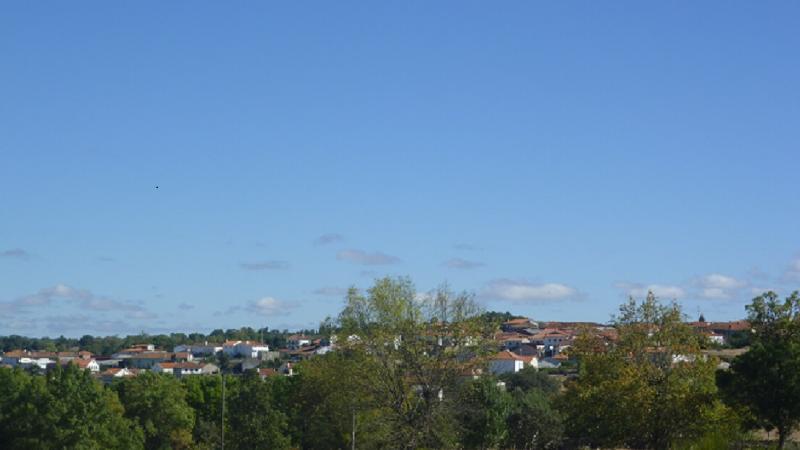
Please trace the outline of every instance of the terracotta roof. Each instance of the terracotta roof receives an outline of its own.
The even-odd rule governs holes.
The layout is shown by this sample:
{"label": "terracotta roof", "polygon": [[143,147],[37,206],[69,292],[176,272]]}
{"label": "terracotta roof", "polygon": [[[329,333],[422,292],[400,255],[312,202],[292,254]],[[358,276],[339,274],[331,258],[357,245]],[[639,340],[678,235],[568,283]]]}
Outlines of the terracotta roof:
{"label": "terracotta roof", "polygon": [[499,341],[527,340],[530,339],[530,336],[524,334],[513,332],[506,332],[502,333],[495,334],[495,339]]}
{"label": "terracotta roof", "polygon": [[75,359],[70,361],[70,363],[74,364],[78,367],[82,369],[84,369],[88,368],[89,364],[95,360],[92,359]]}
{"label": "terracotta roof", "polygon": [[747,331],[751,329],[751,326],[749,322],[745,320],[738,320],[740,321],[722,322],[714,322],[708,327],[713,330],[738,331]]}
{"label": "terracotta roof", "polygon": [[509,360],[530,361],[533,357],[523,357],[518,355],[513,352],[506,350],[499,353],[495,355],[490,359],[497,360]]}
{"label": "terracotta roof", "polygon": [[191,370],[202,369],[205,365],[196,363],[188,362],[164,362],[162,363],[158,363],[159,366],[165,369],[187,369]]}
{"label": "terracotta roof", "polygon": [[524,318],[516,318],[507,321],[502,324],[507,325],[523,325],[531,323],[530,319]]}
{"label": "terracotta roof", "polygon": [[258,369],[259,376],[263,377],[274,376],[279,375],[277,371],[275,369],[271,368],[262,368]]}

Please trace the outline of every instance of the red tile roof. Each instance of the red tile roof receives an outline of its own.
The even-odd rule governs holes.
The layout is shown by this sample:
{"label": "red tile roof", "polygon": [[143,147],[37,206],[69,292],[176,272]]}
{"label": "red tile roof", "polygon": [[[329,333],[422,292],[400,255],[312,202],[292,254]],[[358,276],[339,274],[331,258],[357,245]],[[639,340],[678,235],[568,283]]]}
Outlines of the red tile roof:
{"label": "red tile roof", "polygon": [[506,350],[501,352],[500,352],[492,357],[491,359],[496,360],[514,360],[525,361],[527,362],[532,360],[532,357],[525,357],[518,355],[510,351]]}

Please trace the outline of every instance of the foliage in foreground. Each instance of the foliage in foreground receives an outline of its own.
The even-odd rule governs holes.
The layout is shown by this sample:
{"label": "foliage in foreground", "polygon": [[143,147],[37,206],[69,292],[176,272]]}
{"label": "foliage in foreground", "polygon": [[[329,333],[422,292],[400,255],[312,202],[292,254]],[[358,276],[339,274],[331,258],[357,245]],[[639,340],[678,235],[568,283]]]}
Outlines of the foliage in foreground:
{"label": "foliage in foreground", "polygon": [[572,349],[579,362],[579,375],[562,386],[556,378],[529,368],[511,375],[472,377],[494,345],[490,338],[503,314],[484,314],[467,294],[455,294],[444,288],[421,297],[407,278],[378,280],[366,293],[350,290],[342,313],[326,325],[334,334],[339,350],[298,364],[298,376],[261,378],[252,371],[241,376],[225,375],[225,423],[222,419],[223,377],[176,377],[147,373],[103,387],[86,372],[69,365],[38,377],[19,370],[0,369],[0,449],[112,448],[133,449],[220,449],[224,437],[226,448],[295,448],[312,449],[345,448],[379,448],[556,449],[582,446],[678,449],[742,448],[742,426],[776,428],[786,437],[798,422],[800,399],[800,332],[797,294],[780,303],[773,293],[755,299],[748,309],[754,328],[753,349],[734,360],[730,373],[718,372],[719,393],[715,381],[715,360],[703,358],[697,336],[687,328],[677,304],[663,305],[651,295],[642,303],[624,303],[616,320],[620,340],[610,346],[585,333]]}

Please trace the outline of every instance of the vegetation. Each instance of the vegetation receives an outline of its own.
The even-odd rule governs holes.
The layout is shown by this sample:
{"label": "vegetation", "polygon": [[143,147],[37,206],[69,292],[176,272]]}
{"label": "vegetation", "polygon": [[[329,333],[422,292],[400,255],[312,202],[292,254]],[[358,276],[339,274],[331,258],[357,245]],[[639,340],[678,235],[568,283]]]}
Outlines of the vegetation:
{"label": "vegetation", "polygon": [[[31,338],[17,335],[5,336],[0,336],[0,350],[5,352],[21,348],[38,351],[68,351],[80,349],[101,355],[110,355],[128,347],[146,342],[151,343],[160,348],[172,348],[177,345],[203,342],[216,343],[221,343],[227,340],[253,340],[267,343],[271,348],[285,348],[287,338],[291,333],[287,330],[271,330],[267,327],[257,330],[250,327],[243,327],[238,329],[217,329],[208,334],[198,333],[176,333],[156,335],[141,334],[124,337],[113,336],[99,337],[87,335],[77,339],[63,337],[55,338]],[[318,330],[299,330],[300,334],[316,334]]]}
{"label": "vegetation", "polygon": [[588,334],[582,336],[573,349],[580,362],[579,378],[567,384],[565,394],[560,400],[560,406],[566,417],[567,432],[575,441],[593,446],[667,449],[680,441],[698,438],[724,424],[729,412],[718,399],[714,376],[716,361],[701,356],[698,336],[686,325],[678,304],[662,305],[651,292],[645,301],[638,303],[633,299],[620,307],[620,315],[614,320],[620,339],[613,347],[605,347],[601,341]]}
{"label": "vegetation", "polygon": [[[0,449],[112,448],[131,449],[215,449],[223,447],[234,449],[266,448],[275,449],[381,448],[550,449],[587,446],[607,448],[680,449],[731,448],[748,428],[777,429],[781,448],[800,420],[800,303],[797,293],[780,302],[772,292],[756,298],[747,310],[753,327],[750,350],[733,360],[730,371],[716,371],[717,361],[702,354],[700,338],[687,326],[678,304],[663,304],[651,294],[642,302],[630,301],[622,305],[614,321],[619,338],[609,343],[588,332],[581,334],[570,351],[578,371],[564,378],[531,368],[495,377],[486,372],[486,356],[497,349],[491,338],[510,313],[484,313],[469,294],[452,292],[446,286],[421,296],[408,279],[385,278],[364,293],[351,288],[341,313],[321,325],[338,350],[295,365],[297,376],[261,378],[257,372],[177,378],[148,372],[105,386],[71,364],[37,376],[17,369],[0,368]],[[82,345],[115,348],[154,339],[136,335],[128,338],[81,338]],[[188,340],[251,338],[257,330],[245,329],[184,336]],[[70,340],[38,341],[38,345],[71,346]]]}
{"label": "vegetation", "polygon": [[748,319],[753,327],[752,344],[750,350],[734,359],[728,372],[719,372],[718,379],[726,400],[733,406],[743,408],[750,418],[747,424],[754,428],[777,429],[779,437],[779,448],[784,448],[787,438],[800,422],[800,297],[796,291],[782,302],[774,292],[768,292],[754,299],[748,307]]}

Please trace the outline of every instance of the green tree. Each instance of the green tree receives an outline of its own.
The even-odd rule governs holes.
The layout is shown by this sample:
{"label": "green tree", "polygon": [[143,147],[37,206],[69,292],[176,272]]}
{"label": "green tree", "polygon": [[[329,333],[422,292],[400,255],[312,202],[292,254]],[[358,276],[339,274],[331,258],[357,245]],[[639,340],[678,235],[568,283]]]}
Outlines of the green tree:
{"label": "green tree", "polygon": [[66,368],[56,367],[45,376],[33,377],[17,370],[0,369],[0,448],[30,448],[53,449],[73,448],[86,449],[103,449],[108,448],[131,449],[143,448],[143,434],[136,424],[123,416],[123,409],[116,395],[99,384],[85,371],[69,364]]}
{"label": "green tree", "polygon": [[718,382],[726,400],[733,405],[745,408],[755,420],[750,425],[777,429],[779,437],[779,448],[784,448],[787,439],[800,422],[800,297],[796,291],[781,302],[775,292],[769,292],[757,297],[747,306],[748,318],[753,330],[750,350],[732,360],[730,371],[718,373]]}
{"label": "green tree", "polygon": [[566,391],[560,402],[561,410],[566,416],[566,429],[568,434],[579,441],[595,446],[627,446],[635,448],[667,449],[676,442],[704,435],[728,415],[726,410],[718,400],[714,376],[716,361],[701,356],[698,336],[686,325],[679,306],[674,303],[664,306],[650,292],[644,302],[638,303],[633,299],[620,307],[620,314],[614,320],[620,338],[615,345],[607,347],[597,338],[590,334],[583,334],[572,350],[579,360],[579,377],[574,381],[566,384]]}
{"label": "green tree", "polygon": [[550,396],[558,393],[560,387],[558,382],[552,377],[543,372],[538,371],[536,367],[527,366],[519,371],[512,373],[501,374],[500,379],[506,383],[506,389],[510,392],[520,389],[525,392],[535,389],[540,391],[546,395]]}
{"label": "green tree", "polygon": [[179,380],[169,375],[146,372],[136,377],[122,380],[113,385],[125,409],[125,415],[138,422],[144,432],[146,449],[178,449],[189,448],[192,443],[192,432],[194,424],[194,412],[187,403],[185,390]]}
{"label": "green tree", "polygon": [[559,448],[563,438],[564,427],[561,414],[551,407],[549,397],[540,389],[534,388],[526,392],[521,389],[514,390],[512,408],[507,420],[508,434],[505,446],[520,449],[526,449],[539,450]]}
{"label": "green tree", "polygon": [[229,441],[231,449],[282,449],[290,447],[290,440],[288,436],[288,421],[286,415],[275,407],[270,382],[261,380],[256,371],[247,371],[241,378],[237,389],[232,394],[228,403],[228,417],[230,432],[226,434],[226,445]]}
{"label": "green tree", "polygon": [[472,449],[499,448],[508,438],[507,420],[512,408],[512,398],[503,387],[499,386],[496,378],[489,376],[485,376],[478,379],[467,382],[463,385],[459,397],[459,407],[456,414],[461,426],[461,442],[464,447]]}
{"label": "green tree", "polygon": [[361,387],[377,403],[372,407],[381,413],[387,428],[391,445],[407,448],[445,448],[457,445],[457,424],[452,413],[459,379],[480,363],[480,358],[487,350],[485,324],[478,320],[480,310],[470,295],[452,293],[444,286],[434,293],[418,295],[408,278],[385,278],[379,280],[364,294],[353,288],[348,292],[345,307],[339,316],[340,333],[337,337],[337,345],[347,351],[359,354],[363,357]]}
{"label": "green tree", "polygon": [[[365,356],[358,353],[336,351],[304,362],[297,366],[298,375],[290,378],[278,379],[279,388],[288,393],[281,402],[284,410],[289,411],[292,431],[295,441],[299,446],[306,449],[351,448],[354,430],[359,448],[379,448],[388,446],[387,432],[379,410],[373,408],[377,403],[370,395],[370,391],[363,389],[361,380],[365,377]],[[291,382],[291,386],[280,386]]]}
{"label": "green tree", "polygon": [[[222,430],[222,378],[217,376],[190,376],[182,379],[186,393],[187,404],[194,410],[195,422],[193,428],[193,439],[195,443],[195,448],[213,449],[221,446]],[[229,390],[235,378],[227,377],[226,383]]]}

